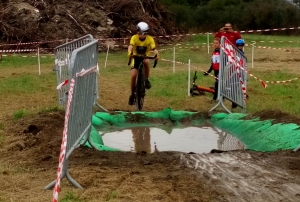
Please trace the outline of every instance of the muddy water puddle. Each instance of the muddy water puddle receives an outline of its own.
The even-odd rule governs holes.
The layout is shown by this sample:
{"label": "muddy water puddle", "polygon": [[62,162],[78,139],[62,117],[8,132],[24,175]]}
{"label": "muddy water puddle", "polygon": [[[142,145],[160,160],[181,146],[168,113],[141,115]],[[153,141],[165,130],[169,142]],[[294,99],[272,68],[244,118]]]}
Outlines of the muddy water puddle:
{"label": "muddy water puddle", "polygon": [[118,131],[104,133],[104,132],[99,131],[99,133],[102,137],[104,145],[119,149],[123,151],[142,152],[152,153],[162,151],[175,151],[189,153],[189,152],[200,153],[209,153],[213,149],[225,151],[245,149],[245,145],[235,137],[221,130],[210,125],[206,125],[201,127],[195,127],[173,128],[167,127],[163,128],[149,127],[136,127]]}

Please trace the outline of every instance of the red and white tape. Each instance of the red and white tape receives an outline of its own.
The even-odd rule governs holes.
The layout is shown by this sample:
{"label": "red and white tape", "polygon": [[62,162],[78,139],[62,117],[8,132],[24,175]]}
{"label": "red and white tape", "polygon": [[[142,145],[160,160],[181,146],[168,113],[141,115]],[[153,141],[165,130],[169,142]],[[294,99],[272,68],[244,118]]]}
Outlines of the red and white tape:
{"label": "red and white tape", "polygon": [[[283,28],[267,29],[252,30],[236,31],[234,32],[241,33],[253,33],[266,32],[281,31],[292,30],[296,30],[300,29],[300,27],[291,27],[287,28]],[[61,39],[59,40],[49,40],[37,42],[16,43],[6,44],[0,44],[0,47],[5,46],[17,46],[35,44],[42,44],[47,43],[60,42],[65,41],[65,39]],[[193,36],[205,34],[214,34],[217,32],[198,32],[200,33],[184,34],[178,34],[168,35],[152,36],[155,38],[167,38],[178,37]],[[101,41],[114,40],[112,41],[123,40],[125,45],[125,40],[130,40],[130,37],[124,37],[120,38],[104,38],[96,39],[96,40]],[[69,41],[75,40],[73,39],[69,39]]]}
{"label": "red and white tape", "polygon": [[[199,70],[204,73],[205,73],[214,78],[218,80],[218,78],[211,74],[199,68],[192,65],[189,65],[192,67],[197,70]],[[174,61],[173,60],[163,59],[164,58],[160,59],[160,60],[173,63]],[[189,64],[187,63],[175,61],[176,64],[187,65]]]}
{"label": "red and white tape", "polygon": [[47,41],[33,42],[17,43],[5,44],[0,44],[0,47],[5,46],[19,46],[26,45],[39,44],[50,43],[57,42],[66,41],[64,40],[60,39],[62,40],[52,40],[48,41],[50,40]]}
{"label": "red and white tape", "polygon": [[[12,54],[8,55],[2,55],[2,57],[25,57],[23,58],[32,57],[37,57],[37,55],[23,55],[15,54]],[[41,58],[54,58],[54,55],[52,54],[48,55],[40,55]]]}
{"label": "red and white tape", "polygon": [[292,79],[280,81],[264,81],[267,83],[276,84],[287,83],[300,79],[300,76]]}
{"label": "red and white tape", "polygon": [[52,202],[58,202],[58,197],[60,190],[60,183],[62,175],[63,167],[66,156],[67,139],[68,131],[68,124],[70,113],[70,107],[72,100],[75,83],[75,81],[73,78],[70,83],[70,87],[68,97],[67,107],[66,109],[64,126],[62,143],[61,146],[59,159],[59,163],[57,173],[56,182],[53,191],[53,197]]}
{"label": "red and white tape", "polygon": [[11,53],[26,52],[37,52],[37,49],[17,49],[15,50],[0,50],[0,53]]}
{"label": "red and white tape", "polygon": [[64,81],[57,86],[57,90],[59,90],[64,86],[67,84],[68,84],[68,80],[66,80]]}
{"label": "red and white tape", "polygon": [[263,49],[269,49],[278,50],[282,50],[290,52],[292,52],[292,50],[291,49],[279,48],[270,47],[264,46],[255,46],[255,47]]}
{"label": "red and white tape", "polygon": [[267,43],[299,43],[300,41],[256,41],[254,42]]}
{"label": "red and white tape", "polygon": [[76,77],[81,77],[85,75],[89,74],[93,72],[97,72],[97,66],[95,66],[87,70],[83,69],[78,73],[76,73]]}

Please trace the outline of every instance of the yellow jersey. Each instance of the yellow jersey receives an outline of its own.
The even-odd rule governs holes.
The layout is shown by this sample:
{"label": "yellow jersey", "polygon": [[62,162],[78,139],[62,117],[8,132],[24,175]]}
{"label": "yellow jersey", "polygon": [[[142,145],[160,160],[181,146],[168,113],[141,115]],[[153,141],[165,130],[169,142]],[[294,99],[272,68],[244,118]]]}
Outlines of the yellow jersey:
{"label": "yellow jersey", "polygon": [[156,47],[153,37],[148,35],[146,36],[145,40],[141,41],[139,38],[138,34],[131,36],[130,45],[134,46],[133,47],[133,55],[138,55],[149,56],[151,50],[155,49]]}

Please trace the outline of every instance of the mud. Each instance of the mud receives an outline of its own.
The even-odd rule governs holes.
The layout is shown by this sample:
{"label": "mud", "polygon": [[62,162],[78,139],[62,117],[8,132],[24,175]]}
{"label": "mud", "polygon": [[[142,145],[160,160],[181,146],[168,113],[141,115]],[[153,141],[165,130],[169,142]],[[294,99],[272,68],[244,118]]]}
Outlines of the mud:
{"label": "mud", "polygon": [[294,123],[300,125],[300,119],[297,117],[289,114],[285,112],[283,112],[279,109],[273,109],[271,110],[265,110],[251,114],[250,114],[243,118],[244,119],[251,119],[258,118],[261,120],[272,120],[273,125],[274,124],[279,123]]}
{"label": "mud", "polygon": [[[300,196],[300,152],[284,151],[279,151],[271,153],[264,153],[247,151],[233,151],[222,153],[216,152],[205,154],[170,152],[155,152],[151,154],[126,152],[102,152],[82,147],[75,150],[70,159],[70,174],[86,189],[82,190],[74,188],[63,179],[61,198],[69,191],[75,193],[85,201],[109,201],[114,193],[118,193],[113,200],[118,201],[219,201],[297,201]],[[50,201],[52,191],[42,191],[43,187],[55,179],[64,121],[64,112],[50,112],[27,116],[17,121],[6,118],[3,129],[4,139],[0,145],[0,180],[2,184],[0,192],[0,201]],[[264,112],[259,114],[265,118],[274,118],[274,112]],[[281,121],[299,121],[288,116],[282,116]]]}

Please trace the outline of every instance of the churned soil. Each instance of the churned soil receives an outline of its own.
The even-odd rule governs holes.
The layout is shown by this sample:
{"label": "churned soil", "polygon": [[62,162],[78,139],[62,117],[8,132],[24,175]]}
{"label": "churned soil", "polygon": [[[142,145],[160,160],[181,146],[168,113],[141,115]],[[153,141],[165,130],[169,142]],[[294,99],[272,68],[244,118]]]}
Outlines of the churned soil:
{"label": "churned soil", "polygon": [[[286,151],[280,151],[269,153],[265,153],[249,151],[235,151],[220,153],[199,154],[172,152],[157,152],[152,154],[124,152],[102,152],[81,146],[73,152],[69,160],[69,170],[71,175],[84,189],[74,188],[66,179],[62,179],[60,199],[73,197],[73,201],[192,201],[299,201],[300,195],[300,152]],[[26,116],[17,121],[7,118],[1,131],[4,135],[0,145],[0,179],[1,183],[0,196],[0,201],[51,201],[52,191],[42,190],[45,186],[55,179],[64,123],[64,112],[49,112]],[[274,118],[271,112],[269,118]],[[287,121],[292,121],[289,115]],[[266,116],[266,112],[262,113]]]}

